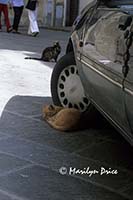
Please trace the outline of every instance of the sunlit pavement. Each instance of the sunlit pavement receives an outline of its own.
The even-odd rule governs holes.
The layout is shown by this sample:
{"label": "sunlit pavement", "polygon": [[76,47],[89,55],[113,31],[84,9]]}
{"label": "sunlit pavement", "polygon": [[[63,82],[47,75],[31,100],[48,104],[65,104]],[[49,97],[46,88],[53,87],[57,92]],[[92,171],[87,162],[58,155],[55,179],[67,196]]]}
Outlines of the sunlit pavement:
{"label": "sunlit pavement", "polygon": [[35,38],[30,37],[26,35],[26,29],[22,29],[22,35],[9,34],[2,32],[0,34],[0,70],[1,74],[0,83],[0,109],[1,113],[0,126],[0,200],[116,200],[133,199],[133,149],[115,130],[105,123],[100,127],[89,127],[85,130],[67,133],[61,133],[51,128],[43,121],[41,116],[42,112],[42,105],[51,103],[50,84],[50,76],[55,63],[49,63],[31,60],[25,60],[24,57],[29,56],[40,56],[42,49],[52,45],[53,41],[59,40],[62,47],[62,55],[64,54],[67,39],[70,33],[64,32],[53,31],[42,29],[39,36]]}
{"label": "sunlit pavement", "polygon": [[21,95],[50,96],[50,87],[49,83],[52,69],[55,63],[47,63],[38,61],[30,60],[23,59],[27,56],[34,56],[40,57],[43,49],[48,46],[52,46],[54,41],[60,40],[60,43],[62,47],[62,55],[65,50],[66,39],[68,38],[69,33],[61,32],[55,32],[42,29],[39,36],[35,38],[33,37],[27,36],[26,29],[21,29],[22,35],[12,34],[13,33],[8,34],[3,32],[0,33],[0,71],[1,75],[0,90],[0,96],[2,97],[0,100],[0,112],[1,112],[6,102],[13,96],[19,94]]}

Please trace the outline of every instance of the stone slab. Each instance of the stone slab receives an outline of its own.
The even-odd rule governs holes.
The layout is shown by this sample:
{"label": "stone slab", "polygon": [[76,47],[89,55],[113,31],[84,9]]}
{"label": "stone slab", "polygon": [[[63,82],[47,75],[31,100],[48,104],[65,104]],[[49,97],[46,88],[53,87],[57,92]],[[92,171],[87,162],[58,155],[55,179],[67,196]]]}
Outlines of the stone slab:
{"label": "stone slab", "polygon": [[78,150],[97,143],[101,143],[105,139],[106,135],[102,133],[102,131],[97,132],[95,129],[90,129],[86,130],[86,133],[83,129],[83,131],[72,132],[66,133],[57,131],[52,128],[44,121],[39,119],[35,119],[30,117],[26,117],[12,113],[8,112],[4,112],[1,118],[0,123],[0,131],[6,134],[13,136],[18,136],[38,143],[45,144],[49,145],[58,149],[69,152],[74,152]]}
{"label": "stone slab", "polygon": [[17,169],[16,170],[29,164],[31,163],[22,159],[17,158],[13,156],[4,154],[5,153],[0,153],[0,176],[3,176],[10,172],[10,174],[13,170]]}
{"label": "stone slab", "polygon": [[110,200],[114,200],[112,199],[122,200],[126,199],[121,196],[114,193],[85,182],[81,180],[78,180],[73,177],[67,176],[63,176],[57,173],[50,170],[48,170],[42,167],[34,166],[30,168],[27,168],[16,173],[9,175],[6,177],[2,177],[0,181],[0,188],[1,188],[17,195],[18,196],[26,198],[30,200],[45,200],[43,199],[57,200],[55,199],[62,200],[60,199],[67,200],[69,199],[74,200],[81,199]]}
{"label": "stone slab", "polygon": [[91,158],[95,160],[99,160],[101,162],[106,163],[111,166],[118,167],[128,170],[132,173],[133,167],[133,158],[132,160],[133,154],[133,150],[131,146],[125,141],[122,142],[124,143],[119,143],[119,141],[105,141],[105,142],[100,144],[96,144],[93,148],[87,148],[80,152],[78,152],[80,156],[81,155],[82,156]]}
{"label": "stone slab", "polygon": [[[69,175],[70,168],[74,168],[83,170],[90,166],[90,171],[95,170],[99,170],[100,172],[100,168],[104,166],[107,170],[110,167],[106,165],[106,166],[101,163],[94,161],[90,159],[86,159],[77,155],[71,154],[61,151],[58,150],[47,145],[43,145],[37,144],[33,142],[27,141],[23,139],[13,137],[5,140],[0,141],[0,151],[4,152],[10,155],[12,155],[18,158],[23,159],[33,164],[42,166],[46,168],[51,169],[57,172],[59,172],[61,167],[65,167],[67,170],[67,174]],[[95,175],[90,176],[86,174],[85,175],[79,174],[70,174],[72,175],[78,179],[82,179],[86,182],[97,183],[101,185],[101,187],[106,187],[111,188],[116,191],[127,184],[133,180],[129,173],[126,173],[120,170],[118,175],[105,175],[101,176],[100,173]]]}

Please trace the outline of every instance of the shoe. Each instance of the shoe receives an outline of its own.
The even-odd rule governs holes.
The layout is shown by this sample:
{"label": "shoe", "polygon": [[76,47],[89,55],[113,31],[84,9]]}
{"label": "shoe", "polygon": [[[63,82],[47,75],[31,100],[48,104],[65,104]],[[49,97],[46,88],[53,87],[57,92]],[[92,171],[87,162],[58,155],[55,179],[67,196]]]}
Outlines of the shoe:
{"label": "shoe", "polygon": [[2,29],[0,27],[0,32],[2,32]]}
{"label": "shoe", "polygon": [[18,34],[22,34],[21,33],[14,29],[13,28],[12,33]]}
{"label": "shoe", "polygon": [[31,36],[35,37],[40,33],[38,32],[33,32],[31,35]]}
{"label": "shoe", "polygon": [[8,30],[7,28],[7,31],[8,33],[13,32],[11,31],[13,30],[11,26]]}

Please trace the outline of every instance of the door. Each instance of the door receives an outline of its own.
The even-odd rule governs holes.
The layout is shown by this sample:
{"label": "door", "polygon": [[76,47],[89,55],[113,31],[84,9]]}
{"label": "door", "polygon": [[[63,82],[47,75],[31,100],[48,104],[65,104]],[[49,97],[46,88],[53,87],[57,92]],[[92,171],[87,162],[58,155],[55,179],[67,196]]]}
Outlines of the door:
{"label": "door", "polygon": [[79,0],[67,0],[67,7],[66,22],[66,26],[72,26],[72,25],[78,14],[79,6]]}

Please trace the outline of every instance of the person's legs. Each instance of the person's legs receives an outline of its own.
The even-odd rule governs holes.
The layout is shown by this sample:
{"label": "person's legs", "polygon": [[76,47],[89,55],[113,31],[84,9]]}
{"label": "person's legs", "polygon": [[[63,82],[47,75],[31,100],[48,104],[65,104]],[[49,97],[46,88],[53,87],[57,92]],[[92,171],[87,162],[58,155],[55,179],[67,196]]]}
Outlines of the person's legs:
{"label": "person's legs", "polygon": [[37,21],[38,9],[36,6],[36,10],[34,12],[35,17],[34,24],[34,32],[35,32],[39,33],[39,29]]}
{"label": "person's legs", "polygon": [[28,34],[37,33],[39,33],[39,30],[37,22],[37,9],[34,11],[28,10],[28,15],[30,24],[29,27]]}
{"label": "person's legs", "polygon": [[8,9],[7,5],[3,5],[3,9],[2,10],[4,14],[6,26],[7,28],[7,32],[10,32],[11,27],[8,15]]}
{"label": "person's legs", "polygon": [[28,34],[30,35],[32,33],[31,30],[31,22],[32,24],[31,19],[31,12],[32,11],[28,10],[28,15],[29,21]]}
{"label": "person's legs", "polygon": [[18,28],[21,17],[23,10],[23,6],[19,7],[13,7],[14,13],[14,18],[13,25],[13,29],[16,31],[18,31]]}

